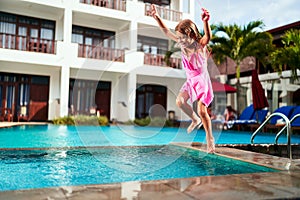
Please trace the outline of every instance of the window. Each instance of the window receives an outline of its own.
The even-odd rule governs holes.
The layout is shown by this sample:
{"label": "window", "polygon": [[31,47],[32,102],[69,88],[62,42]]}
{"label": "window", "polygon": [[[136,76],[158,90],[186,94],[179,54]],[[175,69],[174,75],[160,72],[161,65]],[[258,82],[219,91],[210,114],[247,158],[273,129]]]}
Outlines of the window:
{"label": "window", "polygon": [[10,14],[8,13],[0,12],[0,33],[4,33],[8,34],[19,35],[19,32],[22,36],[25,35],[30,35],[30,31],[36,37],[45,39],[54,40],[55,24],[55,22],[53,21],[41,19],[29,17]]}
{"label": "window", "polygon": [[0,12],[0,44],[2,44],[1,48],[35,51],[47,53],[55,53],[53,48],[55,35],[54,36],[55,30],[55,21],[41,19],[23,16],[10,14],[8,13]]}
{"label": "window", "polygon": [[166,40],[154,38],[143,36],[138,36],[138,41],[137,50],[145,53],[158,54],[165,54],[168,49],[168,40]]}
{"label": "window", "polygon": [[145,85],[139,84],[137,85],[136,96],[136,114],[135,112],[136,118],[144,118],[148,116],[151,108],[156,104],[160,105],[165,109],[163,110],[155,110],[153,114],[157,116],[164,117],[165,115],[165,111],[167,99],[167,89],[165,86],[155,85]]}
{"label": "window", "polygon": [[100,45],[106,47],[114,48],[115,46],[115,40],[114,36],[115,34],[114,32],[101,30],[88,28],[84,27],[76,26],[74,25],[72,29],[72,42],[75,43],[88,45],[95,46]]}
{"label": "window", "polygon": [[99,81],[82,80],[76,79],[70,79],[69,102],[70,114],[88,114],[91,108],[95,108],[102,113],[99,114],[109,117],[110,113],[110,102],[111,82]]}
{"label": "window", "polygon": [[48,116],[48,110],[47,106],[42,108],[36,109],[36,105],[40,106],[41,104],[46,105],[48,104],[49,82],[49,77],[43,76],[35,76],[20,74],[0,73],[0,96],[2,100],[2,104],[5,108],[9,108],[15,117],[21,113],[21,109],[23,106],[23,115],[27,115],[31,113],[31,116],[36,116],[35,120],[47,120]]}

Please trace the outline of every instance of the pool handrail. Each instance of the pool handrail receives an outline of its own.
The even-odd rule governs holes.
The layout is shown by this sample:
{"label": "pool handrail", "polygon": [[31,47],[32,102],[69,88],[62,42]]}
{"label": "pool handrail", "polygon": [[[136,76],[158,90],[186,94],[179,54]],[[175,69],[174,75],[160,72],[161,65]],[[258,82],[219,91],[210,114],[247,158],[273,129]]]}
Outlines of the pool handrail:
{"label": "pool handrail", "polygon": [[[278,144],[278,139],[279,137],[287,127],[287,125],[285,125],[277,134],[275,138],[275,144]],[[300,113],[298,114],[297,114],[290,120],[290,124],[292,124],[292,123],[296,118],[300,117]]]}
{"label": "pool handrail", "polygon": [[275,138],[275,142],[273,143],[278,144],[278,139],[280,135],[284,132],[287,127],[287,124],[285,124],[285,126],[276,134]]}
{"label": "pool handrail", "polygon": [[291,125],[292,123],[296,118],[300,117],[300,113],[298,114],[296,114],[290,121]]}
{"label": "pool handrail", "polygon": [[[256,130],[252,135],[251,138],[251,144],[255,143],[254,142],[254,139],[257,134],[266,124],[271,118],[275,116],[279,116],[283,118],[285,122],[286,122],[284,127],[280,130],[280,133],[282,133],[284,128],[285,130],[286,128],[287,138],[287,152],[290,160],[291,158],[292,160],[291,143],[291,133],[290,135],[291,130],[291,126],[290,121],[287,116],[281,113],[277,112],[273,113],[269,116],[267,118]],[[276,137],[278,135],[277,133]]]}

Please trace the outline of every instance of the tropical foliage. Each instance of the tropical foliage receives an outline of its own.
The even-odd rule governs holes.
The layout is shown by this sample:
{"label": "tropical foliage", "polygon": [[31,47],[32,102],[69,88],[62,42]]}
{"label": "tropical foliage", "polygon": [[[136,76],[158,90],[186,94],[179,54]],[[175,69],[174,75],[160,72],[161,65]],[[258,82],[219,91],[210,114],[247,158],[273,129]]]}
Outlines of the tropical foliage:
{"label": "tropical foliage", "polygon": [[181,50],[178,46],[176,42],[172,41],[172,43],[171,47],[165,54],[164,60],[167,66],[170,66],[170,59],[173,53],[181,51]]}
{"label": "tropical foliage", "polygon": [[273,45],[272,43],[273,39],[271,34],[263,31],[264,23],[261,21],[253,21],[244,26],[238,26],[237,24],[229,25],[225,25],[221,23],[218,25],[213,25],[211,26],[213,34],[212,43],[212,53],[214,61],[218,64],[222,64],[227,58],[231,58],[235,62],[236,66],[236,75],[237,81],[236,85],[237,89],[237,110],[241,110],[241,107],[245,101],[240,95],[241,94],[240,77],[240,67],[241,63],[245,58],[250,57],[254,57],[258,60],[265,66],[269,63],[268,55],[273,49]]}
{"label": "tropical foliage", "polygon": [[213,38],[212,39],[212,45],[213,57],[216,63],[219,64],[223,63],[227,57],[231,58],[236,64],[236,77],[239,82],[240,75],[240,65],[243,60],[247,57],[252,56],[258,59],[262,64],[266,65],[268,62],[268,53],[273,49],[272,40],[272,34],[263,31],[264,23],[261,21],[254,21],[244,26],[239,26],[235,24],[231,25],[225,25],[221,23],[218,25],[212,25]]}
{"label": "tropical foliage", "polygon": [[52,120],[53,124],[60,125],[91,125],[98,126],[96,125],[105,126],[109,124],[108,118],[105,116],[99,116],[101,117],[93,116],[79,115],[77,116],[67,116],[59,118]]}
{"label": "tropical foliage", "polygon": [[297,69],[300,70],[300,30],[292,29],[293,30],[288,30],[282,37],[283,48],[279,48],[271,54],[271,59],[273,68],[281,74],[282,71],[284,66],[288,66],[291,70],[293,79],[298,79],[297,73]]}
{"label": "tropical foliage", "polygon": [[150,118],[149,116],[147,117],[138,119],[134,119],[132,122],[131,120],[125,123],[127,125],[147,126],[158,127],[175,127],[177,126],[175,122],[162,117],[156,117]]}

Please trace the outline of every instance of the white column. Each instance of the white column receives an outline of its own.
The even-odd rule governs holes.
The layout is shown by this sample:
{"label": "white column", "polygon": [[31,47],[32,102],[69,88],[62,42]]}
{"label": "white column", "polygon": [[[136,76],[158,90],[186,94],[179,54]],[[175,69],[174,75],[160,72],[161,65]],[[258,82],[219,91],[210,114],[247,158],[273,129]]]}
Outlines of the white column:
{"label": "white column", "polygon": [[[63,38],[64,42],[69,43],[71,43],[72,29],[72,12],[71,5],[68,5],[65,9],[64,13],[63,28]],[[68,2],[72,2],[70,1],[65,1]]]}
{"label": "white column", "polygon": [[60,116],[59,100],[57,99],[60,99],[60,71],[56,70],[54,71],[52,71],[50,77],[50,82],[49,101],[49,106],[48,119],[51,120]]}
{"label": "white column", "polygon": [[[179,9],[178,7],[179,11],[181,11],[182,13],[183,9],[183,5],[184,1],[187,1],[185,0],[179,0]],[[173,1],[173,3],[174,3],[174,2]]]}
{"label": "white column", "polygon": [[136,74],[134,71],[132,71],[128,74],[127,79],[127,95],[128,99],[127,103],[128,109],[128,113],[129,119],[133,120],[135,117],[136,98],[136,84],[137,79]]}
{"label": "white column", "polygon": [[129,36],[130,38],[129,37],[130,45],[129,43],[130,47],[129,46],[130,50],[136,50],[137,46],[137,35],[138,37],[137,30],[138,28],[136,20],[132,20],[130,24]]}
{"label": "white column", "polygon": [[278,92],[279,92],[277,87],[278,87],[276,83],[272,88],[272,110],[270,111],[274,111],[277,107],[278,109],[278,100],[279,96]]}
{"label": "white column", "polygon": [[68,114],[68,110],[69,92],[69,85],[70,71],[70,67],[65,65],[66,66],[62,66],[61,70],[60,79],[61,84],[60,87],[60,117],[67,116]]}
{"label": "white column", "polygon": [[70,63],[72,60],[74,55],[73,54],[74,49],[73,49],[71,45],[72,29],[72,7],[73,1],[69,0],[70,1],[64,1],[65,5],[64,15],[63,22],[63,41],[61,45],[59,55],[61,55],[62,60],[62,64],[60,78],[60,115],[61,117],[69,115],[68,114],[68,109],[69,93],[69,89],[70,67]]}
{"label": "white column", "polygon": [[[195,16],[195,11],[196,1],[192,0],[190,0],[190,5],[189,3],[190,7],[189,5],[190,15],[194,18],[200,18],[200,16]],[[202,11],[198,12],[201,13],[202,13]],[[200,7],[199,5],[198,7]]]}

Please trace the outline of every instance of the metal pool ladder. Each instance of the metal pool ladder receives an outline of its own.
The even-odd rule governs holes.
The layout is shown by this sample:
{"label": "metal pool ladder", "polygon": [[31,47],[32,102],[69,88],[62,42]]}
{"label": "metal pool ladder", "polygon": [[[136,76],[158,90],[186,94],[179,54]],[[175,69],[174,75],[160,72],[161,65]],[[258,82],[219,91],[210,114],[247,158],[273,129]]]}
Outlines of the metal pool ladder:
{"label": "metal pool ladder", "polygon": [[[275,144],[278,144],[278,139],[279,137],[287,127],[287,125],[285,125],[277,134],[275,138]],[[300,117],[300,114],[296,114],[290,121],[290,126],[294,120],[299,117]]]}
{"label": "metal pool ladder", "polygon": [[284,127],[278,132],[275,138],[275,144],[279,143],[278,142],[278,139],[281,134],[282,134],[284,130],[286,130],[287,138],[287,153],[289,157],[290,160],[292,160],[291,140],[291,122],[295,119],[300,116],[300,114],[295,115],[290,121],[284,114],[275,112],[276,113],[272,113],[259,127],[252,135],[251,138],[251,144],[255,143],[254,142],[254,139],[257,134],[267,123],[271,118],[275,116],[279,116],[283,118],[285,122],[286,122]]}

